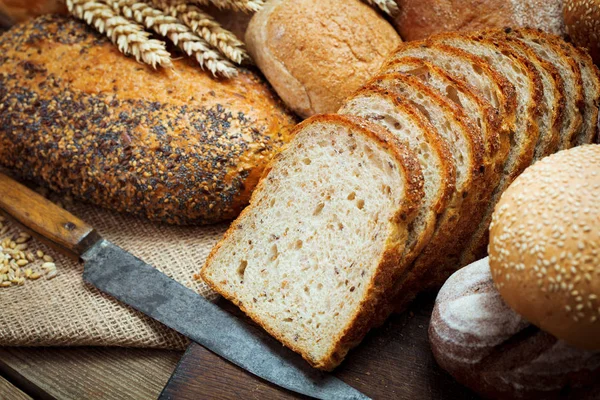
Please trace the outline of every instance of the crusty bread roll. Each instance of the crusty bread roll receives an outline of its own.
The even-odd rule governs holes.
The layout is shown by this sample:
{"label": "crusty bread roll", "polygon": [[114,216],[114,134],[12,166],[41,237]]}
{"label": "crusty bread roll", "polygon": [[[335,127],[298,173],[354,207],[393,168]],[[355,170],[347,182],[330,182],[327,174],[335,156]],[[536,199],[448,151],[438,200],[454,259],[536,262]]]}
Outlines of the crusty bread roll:
{"label": "crusty bread roll", "polygon": [[223,81],[215,80],[187,58],[174,61],[174,70],[155,70],[121,54],[111,42],[81,22],[63,16],[44,16],[14,27],[0,37],[0,165],[13,169],[24,177],[40,181],[57,191],[70,193],[77,198],[115,210],[141,215],[153,220],[179,224],[204,224],[234,219],[245,206],[260,176],[271,158],[289,139],[289,134],[296,121],[261,78],[251,71],[241,70],[237,77]]}
{"label": "crusty bread roll", "polygon": [[4,14],[15,22],[22,22],[40,15],[52,13],[58,13],[67,14],[67,9],[63,0],[0,0],[0,14]]}
{"label": "crusty bread roll", "polygon": [[491,269],[496,286],[507,304],[533,324],[574,346],[600,351],[600,257],[600,145],[586,145],[561,152],[541,160],[523,173],[504,194],[496,208],[490,230],[490,242],[489,249]]}
{"label": "crusty bread roll", "polygon": [[305,117],[320,113],[332,113],[337,111],[345,97],[359,88],[380,66],[389,53],[402,41],[391,25],[370,7],[358,0],[271,0],[252,19],[246,33],[246,40],[249,52],[266,77],[286,104],[300,116]]}
{"label": "crusty bread roll", "polygon": [[449,278],[438,294],[429,327],[429,337],[432,350],[438,364],[460,382],[487,398],[498,399],[598,399],[600,395],[600,353],[575,348],[536,328],[507,306],[494,286],[487,258],[459,270]]}
{"label": "crusty bread roll", "polygon": [[408,41],[422,39],[437,33],[451,31],[470,31],[509,27],[527,27],[538,28],[550,33],[564,35],[564,23],[562,17],[562,8],[563,0],[491,0],[487,1],[477,0],[396,0],[400,10],[394,18],[394,22],[403,39]]}
{"label": "crusty bread roll", "polygon": [[596,64],[600,64],[600,0],[565,0],[564,9],[564,15],[566,31],[574,43],[579,46],[587,48],[591,56]]}

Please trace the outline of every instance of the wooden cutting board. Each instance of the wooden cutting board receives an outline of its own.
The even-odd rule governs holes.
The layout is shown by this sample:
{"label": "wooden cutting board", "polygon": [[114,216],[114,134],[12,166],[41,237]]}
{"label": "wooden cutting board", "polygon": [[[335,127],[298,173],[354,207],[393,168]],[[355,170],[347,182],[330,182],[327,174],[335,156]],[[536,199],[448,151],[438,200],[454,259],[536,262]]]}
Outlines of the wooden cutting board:
{"label": "wooden cutting board", "polygon": [[[407,312],[392,317],[380,328],[373,330],[358,347],[349,353],[345,361],[334,373],[339,378],[374,399],[414,400],[443,399],[479,399],[476,395],[459,384],[436,364],[429,346],[427,331],[434,299],[431,295],[418,300]],[[302,399],[306,398],[277,387],[235,366],[196,344],[191,344],[161,395],[160,400],[199,399]],[[223,300],[221,305],[231,311],[235,312],[230,305]]]}

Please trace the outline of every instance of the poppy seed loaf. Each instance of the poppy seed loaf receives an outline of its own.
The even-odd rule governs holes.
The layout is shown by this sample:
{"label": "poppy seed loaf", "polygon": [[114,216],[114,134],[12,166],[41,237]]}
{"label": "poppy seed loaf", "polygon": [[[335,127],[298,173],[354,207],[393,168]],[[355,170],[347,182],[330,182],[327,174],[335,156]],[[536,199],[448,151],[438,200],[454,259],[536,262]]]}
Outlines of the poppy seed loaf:
{"label": "poppy seed loaf", "polygon": [[141,215],[157,221],[179,224],[202,224],[234,219],[247,203],[250,195],[269,159],[286,142],[295,119],[276,98],[265,84],[251,71],[241,71],[238,77],[227,81],[214,80],[187,59],[175,61],[174,70],[154,70],[122,55],[109,41],[82,23],[66,17],[45,16],[9,30],[0,39],[0,164],[16,171],[26,178],[40,181],[56,191],[71,193],[74,197],[115,210]]}

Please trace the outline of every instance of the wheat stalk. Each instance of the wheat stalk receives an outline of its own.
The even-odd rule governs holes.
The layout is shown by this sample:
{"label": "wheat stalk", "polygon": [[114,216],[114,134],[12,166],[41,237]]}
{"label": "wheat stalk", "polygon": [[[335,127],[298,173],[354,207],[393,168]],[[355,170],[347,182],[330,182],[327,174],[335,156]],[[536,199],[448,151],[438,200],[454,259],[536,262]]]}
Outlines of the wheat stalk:
{"label": "wheat stalk", "polygon": [[93,26],[102,34],[106,34],[122,53],[128,55],[132,55],[138,60],[154,67],[158,66],[167,67],[172,66],[170,55],[166,49],[165,44],[159,40],[151,39],[149,33],[145,31],[142,27],[118,15],[106,4],[91,0],[66,0],[66,4],[68,9],[71,14]]}
{"label": "wheat stalk", "polygon": [[367,3],[373,6],[377,7],[387,14],[391,16],[392,16],[396,15],[399,11],[398,5],[397,4],[395,0],[363,0]]}
{"label": "wheat stalk", "polygon": [[246,13],[252,13],[256,12],[262,8],[265,4],[265,0],[190,0],[191,3],[195,3],[203,5],[207,5],[211,4],[215,6],[220,9],[227,9],[235,11],[240,11]]}
{"label": "wheat stalk", "polygon": [[203,11],[195,5],[187,3],[187,0],[153,0],[154,5],[160,8],[172,16],[177,18],[186,25],[191,28],[192,31],[200,36],[217,49],[226,57],[239,65],[244,61],[252,61],[245,49],[244,43],[237,38],[234,34],[224,28],[210,15]]}
{"label": "wheat stalk", "polygon": [[120,12],[125,18],[131,19],[141,24],[159,34],[170,39],[173,43],[188,55],[195,58],[201,67],[209,70],[213,75],[229,78],[237,75],[237,71],[234,65],[218,53],[211,49],[209,44],[204,39],[193,33],[191,29],[182,23],[176,18],[166,14],[161,10],[155,8],[144,2],[137,0],[103,0],[116,11]]}

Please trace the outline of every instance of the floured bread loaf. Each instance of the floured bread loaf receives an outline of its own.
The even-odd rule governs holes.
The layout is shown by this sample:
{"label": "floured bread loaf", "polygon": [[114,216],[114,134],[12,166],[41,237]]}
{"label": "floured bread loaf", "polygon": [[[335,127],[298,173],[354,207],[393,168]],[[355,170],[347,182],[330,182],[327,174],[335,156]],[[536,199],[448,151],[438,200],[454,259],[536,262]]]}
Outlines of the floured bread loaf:
{"label": "floured bread loaf", "polygon": [[577,399],[596,399],[600,394],[600,385],[597,379],[600,373],[600,353],[576,349],[531,325],[506,305],[495,288],[487,259],[483,259],[460,270],[450,277],[438,294],[429,328],[429,336],[432,350],[437,362],[457,380],[487,398],[496,399],[556,399],[560,398]]}
{"label": "floured bread loaf", "polygon": [[316,368],[331,370],[341,362],[350,348],[359,343],[370,327],[371,316],[378,308],[398,274],[398,270],[409,234],[408,227],[421,205],[423,176],[412,152],[386,131],[357,117],[332,115],[314,117],[299,125],[289,146],[277,156],[253,194],[250,205],[232,225],[221,242],[212,250],[201,276],[217,291],[236,304],[258,323],[288,347],[299,353]]}

